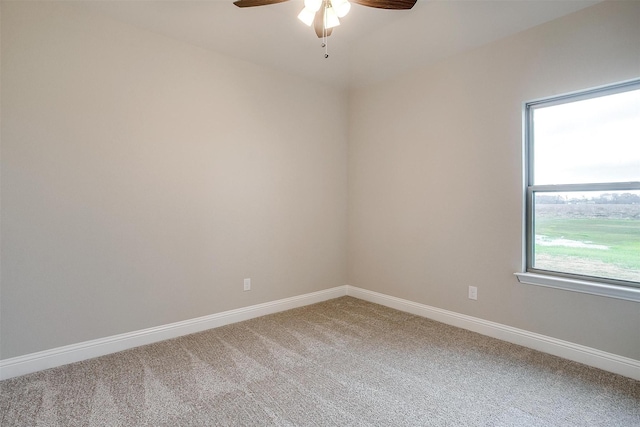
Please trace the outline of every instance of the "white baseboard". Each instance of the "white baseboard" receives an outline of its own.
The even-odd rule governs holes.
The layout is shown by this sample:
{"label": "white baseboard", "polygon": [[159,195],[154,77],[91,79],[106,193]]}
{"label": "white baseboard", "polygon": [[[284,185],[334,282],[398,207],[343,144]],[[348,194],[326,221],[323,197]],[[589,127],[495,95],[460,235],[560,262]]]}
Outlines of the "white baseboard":
{"label": "white baseboard", "polygon": [[182,336],[254,318],[316,303],[346,295],[346,286],[339,286],[334,288],[237,309],[170,324],[79,343],[8,359],[0,360],[0,380],[6,379],[113,353],[152,343]]}
{"label": "white baseboard", "polygon": [[537,350],[604,370],[635,379],[640,381],[640,361],[550,337],[446,310],[347,285],[347,295],[427,318],[482,334],[491,337]]}
{"label": "white baseboard", "polygon": [[640,380],[640,361],[620,356],[584,346],[481,319],[359,288],[346,285],[321,291],[237,309],[175,323],[94,340],[12,358],[0,361],[0,380],[6,379],[113,353],[164,340],[178,337],[210,329],[347,295],[431,319],[454,326],[551,354],[638,380]]}

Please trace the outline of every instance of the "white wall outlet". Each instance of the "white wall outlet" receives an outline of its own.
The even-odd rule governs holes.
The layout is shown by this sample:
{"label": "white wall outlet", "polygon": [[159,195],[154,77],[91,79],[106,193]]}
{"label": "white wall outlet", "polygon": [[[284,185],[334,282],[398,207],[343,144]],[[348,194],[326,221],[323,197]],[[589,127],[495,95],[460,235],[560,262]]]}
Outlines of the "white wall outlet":
{"label": "white wall outlet", "polygon": [[477,300],[478,298],[478,291],[477,287],[473,286],[469,286],[468,291],[468,298],[473,300]]}
{"label": "white wall outlet", "polygon": [[245,278],[244,281],[244,291],[250,291],[251,289],[251,279],[249,278]]}

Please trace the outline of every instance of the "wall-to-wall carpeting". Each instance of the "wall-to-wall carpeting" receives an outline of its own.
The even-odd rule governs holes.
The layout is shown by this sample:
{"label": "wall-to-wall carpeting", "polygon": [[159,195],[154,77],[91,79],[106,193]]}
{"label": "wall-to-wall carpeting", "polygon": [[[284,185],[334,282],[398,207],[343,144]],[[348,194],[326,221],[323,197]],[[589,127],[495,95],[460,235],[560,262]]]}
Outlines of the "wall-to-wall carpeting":
{"label": "wall-to-wall carpeting", "polygon": [[226,426],[374,426],[640,426],[640,382],[433,321],[349,297],[342,298],[271,315],[148,346],[0,382],[0,425],[5,426]]}

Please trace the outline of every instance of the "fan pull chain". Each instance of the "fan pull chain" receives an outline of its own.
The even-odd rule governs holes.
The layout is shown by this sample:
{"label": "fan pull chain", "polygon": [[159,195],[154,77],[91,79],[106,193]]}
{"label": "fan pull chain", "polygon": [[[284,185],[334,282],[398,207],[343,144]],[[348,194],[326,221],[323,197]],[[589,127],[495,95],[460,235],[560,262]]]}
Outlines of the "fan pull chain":
{"label": "fan pull chain", "polygon": [[321,45],[325,50],[325,53],[324,56],[326,60],[329,56],[328,51],[328,41],[326,35],[323,35],[323,41]]}
{"label": "fan pull chain", "polygon": [[325,50],[324,56],[326,60],[329,57],[328,52],[327,27],[326,29],[327,16],[327,6],[325,2],[324,6],[324,10],[323,29],[323,41],[321,45]]}

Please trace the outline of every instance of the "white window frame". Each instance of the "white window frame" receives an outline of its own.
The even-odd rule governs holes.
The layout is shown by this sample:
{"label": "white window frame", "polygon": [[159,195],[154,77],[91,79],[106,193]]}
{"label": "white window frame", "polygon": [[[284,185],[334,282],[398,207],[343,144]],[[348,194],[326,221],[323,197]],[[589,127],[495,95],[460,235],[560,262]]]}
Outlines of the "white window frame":
{"label": "white window frame", "polygon": [[523,103],[523,169],[524,173],[523,200],[523,249],[522,272],[515,273],[520,283],[542,286],[614,298],[640,302],[640,283],[591,277],[574,274],[540,270],[533,268],[533,257],[535,241],[533,234],[533,198],[536,192],[561,192],[594,190],[599,191],[632,190],[640,190],[640,182],[621,182],[586,184],[540,185],[533,185],[533,131],[532,122],[533,112],[536,108],[562,104],[569,102],[604,96],[636,89],[640,89],[640,79],[638,79],[587,90]]}

